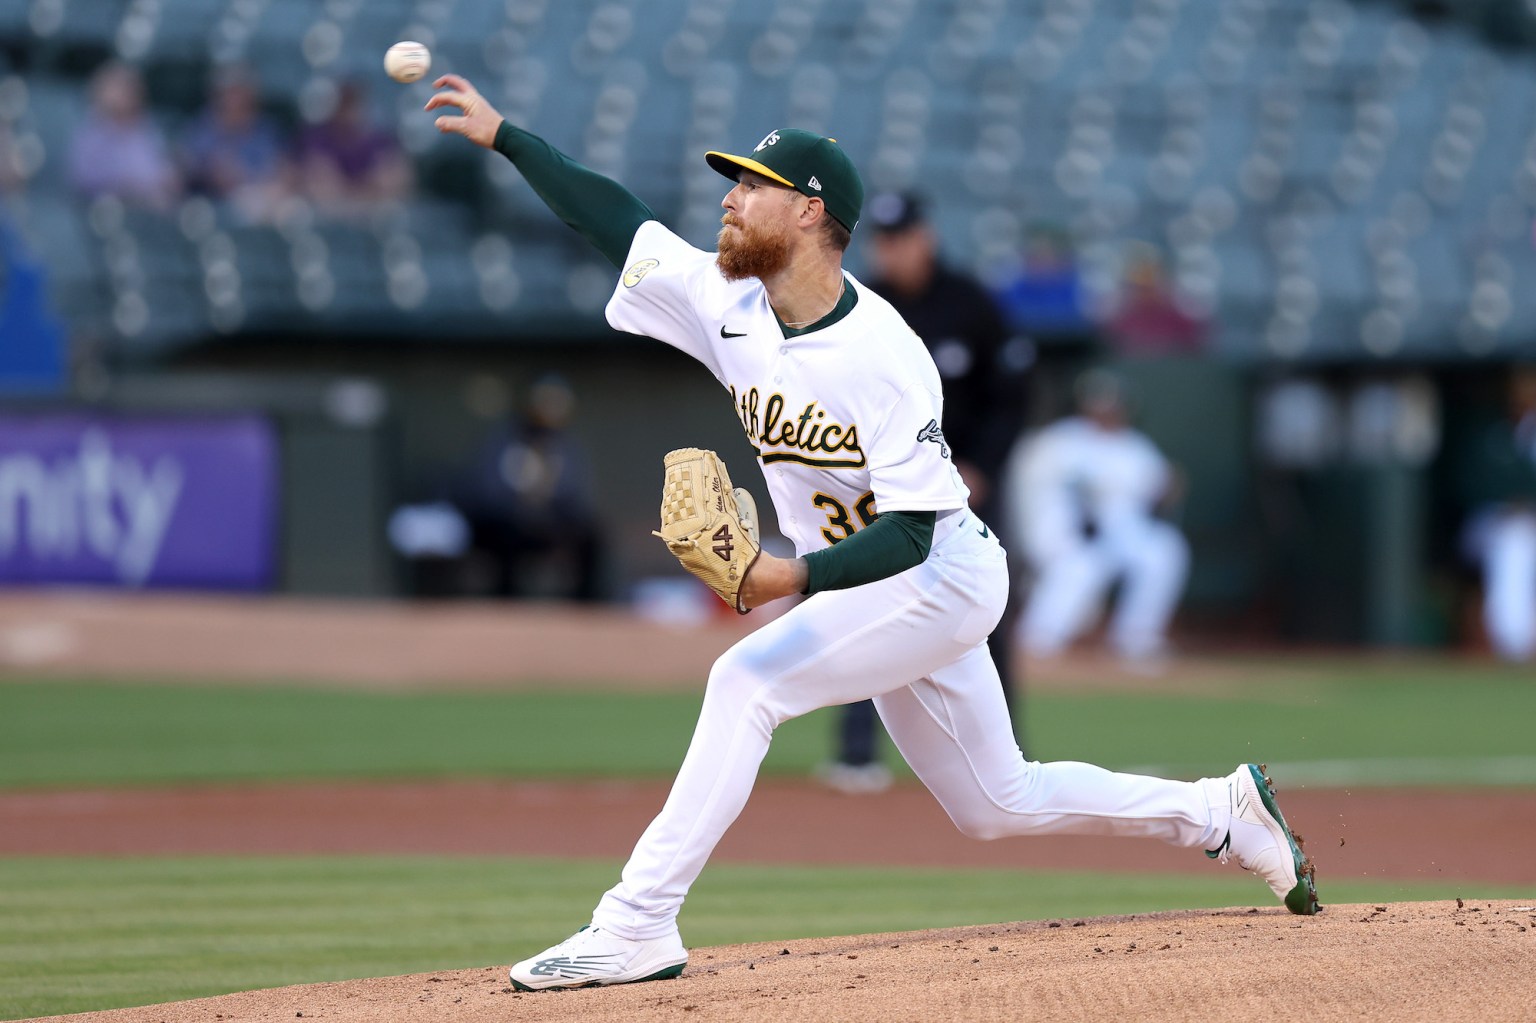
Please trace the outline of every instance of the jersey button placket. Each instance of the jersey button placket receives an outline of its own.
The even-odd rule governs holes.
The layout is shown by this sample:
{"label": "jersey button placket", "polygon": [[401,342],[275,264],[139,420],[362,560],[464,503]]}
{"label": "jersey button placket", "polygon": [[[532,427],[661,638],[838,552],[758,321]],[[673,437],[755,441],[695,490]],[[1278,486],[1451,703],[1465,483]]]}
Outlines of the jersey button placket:
{"label": "jersey button placket", "polygon": [[[773,382],[777,385],[783,383],[783,377],[781,373],[773,376]],[[781,356],[787,354],[789,350],[787,345],[781,345],[778,350]],[[782,478],[784,474],[783,468],[775,469],[777,476]],[[791,518],[791,522],[795,521]]]}

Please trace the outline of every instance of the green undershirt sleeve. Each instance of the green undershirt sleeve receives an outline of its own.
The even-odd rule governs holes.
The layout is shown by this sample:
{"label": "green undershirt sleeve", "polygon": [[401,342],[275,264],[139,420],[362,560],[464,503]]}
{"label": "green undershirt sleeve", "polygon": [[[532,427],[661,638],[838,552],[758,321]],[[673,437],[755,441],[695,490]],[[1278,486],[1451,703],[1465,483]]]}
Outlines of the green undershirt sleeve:
{"label": "green undershirt sleeve", "polygon": [[592,244],[617,268],[622,269],[635,234],[641,225],[656,218],[649,207],[620,184],[579,164],[537,136],[503,121],[495,136],[494,149],[515,165],[536,193],[558,217]]}
{"label": "green undershirt sleeve", "polygon": [[805,555],[809,580],[805,593],[813,594],[826,590],[851,588],[889,577],[922,563],[927,557],[931,547],[936,517],[934,511],[895,511],[880,515],[869,525],[831,547]]}

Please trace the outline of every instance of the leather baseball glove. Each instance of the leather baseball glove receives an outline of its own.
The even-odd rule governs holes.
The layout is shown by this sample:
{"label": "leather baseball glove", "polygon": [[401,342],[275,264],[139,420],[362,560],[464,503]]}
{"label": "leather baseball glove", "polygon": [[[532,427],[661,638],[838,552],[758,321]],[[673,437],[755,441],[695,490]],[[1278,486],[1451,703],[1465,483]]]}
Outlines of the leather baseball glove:
{"label": "leather baseball glove", "polygon": [[663,539],[685,569],[702,580],[741,615],[748,612],[740,603],[740,586],[760,553],[758,518],[754,500],[746,490],[732,487],[724,462],[714,451],[695,448],[685,448],[669,451],[664,460],[665,476],[661,507],[661,529],[653,534]]}

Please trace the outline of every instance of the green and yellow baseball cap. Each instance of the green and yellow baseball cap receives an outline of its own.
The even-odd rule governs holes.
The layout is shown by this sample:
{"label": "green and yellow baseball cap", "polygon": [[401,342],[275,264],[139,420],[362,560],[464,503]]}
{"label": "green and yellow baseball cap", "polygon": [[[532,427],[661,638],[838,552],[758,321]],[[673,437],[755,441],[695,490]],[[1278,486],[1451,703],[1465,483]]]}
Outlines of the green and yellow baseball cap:
{"label": "green and yellow baseball cap", "polygon": [[737,156],[715,151],[706,152],[705,159],[711,167],[728,178],[736,181],[742,169],[748,169],[807,196],[821,198],[829,214],[851,232],[858,223],[864,196],[864,188],[856,168],[836,140],[798,129],[778,129],[768,134],[755,148],[751,156]]}

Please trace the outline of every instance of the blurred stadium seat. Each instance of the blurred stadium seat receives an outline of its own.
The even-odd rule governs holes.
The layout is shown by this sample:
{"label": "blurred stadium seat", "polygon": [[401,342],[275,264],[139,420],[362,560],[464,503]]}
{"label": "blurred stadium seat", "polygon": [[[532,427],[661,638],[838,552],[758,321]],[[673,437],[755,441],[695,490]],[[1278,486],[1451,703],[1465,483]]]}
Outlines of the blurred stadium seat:
{"label": "blurred stadium seat", "polygon": [[[38,156],[20,217],[53,270],[60,303],[76,331],[100,332],[123,353],[147,355],[268,325],[410,333],[451,313],[452,334],[517,337],[563,320],[601,330],[586,268],[593,257],[547,214],[510,167],[437,137],[419,106],[430,86],[395,87],[379,73],[383,47],[409,36],[433,46],[435,69],[467,72],[506,113],[586,163],[620,178],[694,242],[707,243],[716,230],[721,184],[697,158],[706,146],[742,147],[790,120],[839,137],[876,187],[911,187],[943,195],[938,228],[949,249],[987,271],[1016,247],[1023,225],[1045,221],[1073,226],[1086,249],[1147,240],[1175,254],[1181,289],[1218,309],[1216,349],[1245,359],[1371,358],[1486,351],[1529,341],[1536,314],[1528,224],[1536,207],[1536,72],[1525,53],[1497,47],[1477,32],[1498,25],[1514,43],[1530,37],[1528,7],[1484,2],[1470,22],[1418,20],[1391,0],[1041,0],[694,2],[644,8],[620,1],[573,5],[542,0],[444,4],[397,0],[40,0],[0,5],[0,74],[22,85],[0,90],[0,115]],[[170,131],[195,113],[210,69],[236,59],[260,68],[265,101],[291,125],[331,83],[360,77],[420,168],[423,195],[373,223],[311,221],[303,226],[249,226],[223,217],[189,234],[185,212],[106,218],[72,205],[61,170],[94,61],[116,53],[143,67],[160,124]],[[81,296],[104,295],[105,316]]]}

